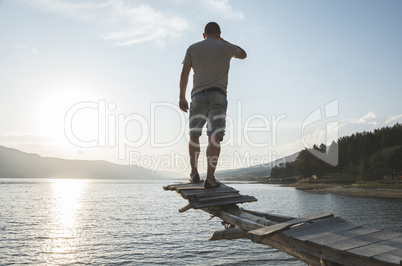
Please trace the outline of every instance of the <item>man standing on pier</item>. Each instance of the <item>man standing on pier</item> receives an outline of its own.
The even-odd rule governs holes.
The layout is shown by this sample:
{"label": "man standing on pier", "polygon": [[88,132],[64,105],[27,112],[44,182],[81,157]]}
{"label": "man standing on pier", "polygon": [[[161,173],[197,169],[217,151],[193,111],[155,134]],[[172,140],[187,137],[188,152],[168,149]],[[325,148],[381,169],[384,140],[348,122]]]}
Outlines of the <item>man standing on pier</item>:
{"label": "man standing on pier", "polygon": [[[203,35],[204,40],[196,43],[192,45],[188,48],[183,61],[183,66],[180,78],[180,97],[179,106],[182,111],[186,112],[190,109],[189,122],[190,132],[189,151],[191,170],[190,177],[190,181],[194,183],[199,183],[200,179],[197,167],[200,150],[199,138],[201,135],[203,126],[207,123],[208,146],[206,151],[207,163],[207,175],[204,182],[204,188],[214,188],[219,187],[220,182],[215,179],[214,175],[220,152],[220,143],[223,139],[225,129],[227,102],[227,93],[228,75],[231,58],[245,59],[247,55],[245,51],[241,48],[228,42],[221,37],[221,33],[219,25],[214,22],[210,22],[205,27]],[[191,99],[190,108],[185,96],[187,87],[189,74],[192,68],[193,72],[193,87],[191,93]]]}

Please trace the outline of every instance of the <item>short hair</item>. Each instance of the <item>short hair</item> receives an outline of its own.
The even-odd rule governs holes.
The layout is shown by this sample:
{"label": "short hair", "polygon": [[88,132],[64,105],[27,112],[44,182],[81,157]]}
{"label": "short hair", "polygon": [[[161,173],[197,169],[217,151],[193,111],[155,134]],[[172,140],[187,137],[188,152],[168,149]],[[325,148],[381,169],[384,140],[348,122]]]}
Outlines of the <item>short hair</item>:
{"label": "short hair", "polygon": [[207,36],[210,35],[217,35],[221,33],[220,26],[215,22],[209,22],[205,27],[204,32]]}

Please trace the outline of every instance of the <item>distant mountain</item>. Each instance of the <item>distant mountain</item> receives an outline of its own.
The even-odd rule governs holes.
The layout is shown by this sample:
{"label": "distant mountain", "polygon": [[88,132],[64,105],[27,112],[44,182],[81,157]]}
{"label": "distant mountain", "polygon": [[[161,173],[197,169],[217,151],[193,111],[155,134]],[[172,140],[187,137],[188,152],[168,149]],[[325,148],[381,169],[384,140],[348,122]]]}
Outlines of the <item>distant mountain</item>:
{"label": "distant mountain", "polygon": [[291,162],[295,161],[299,153],[299,152],[293,154],[277,160],[273,162],[266,164],[237,169],[231,170],[217,171],[215,175],[217,177],[221,180],[234,181],[260,181],[269,176],[273,167],[281,163],[286,162]]}
{"label": "distant mountain", "polygon": [[[37,154],[26,153],[15,149],[0,146],[0,178],[70,178],[103,179],[127,179],[146,180],[169,179],[178,179],[187,178],[187,176],[182,174],[165,171],[158,171],[154,172],[145,168],[134,166],[116,164],[105,161],[71,160],[48,157],[43,157]],[[283,158],[269,164],[231,170],[217,171],[215,176],[222,180],[231,180],[235,181],[248,180],[261,180],[261,178],[266,177],[270,174],[272,167],[284,161]],[[295,161],[298,153],[285,157],[285,162],[290,162]]]}
{"label": "distant mountain", "polygon": [[104,161],[70,160],[46,157],[42,157],[36,154],[30,154],[17,150],[0,146],[0,178],[72,178],[105,179],[135,179],[142,180],[171,178],[164,174],[161,175],[148,169],[132,166],[116,164]]}

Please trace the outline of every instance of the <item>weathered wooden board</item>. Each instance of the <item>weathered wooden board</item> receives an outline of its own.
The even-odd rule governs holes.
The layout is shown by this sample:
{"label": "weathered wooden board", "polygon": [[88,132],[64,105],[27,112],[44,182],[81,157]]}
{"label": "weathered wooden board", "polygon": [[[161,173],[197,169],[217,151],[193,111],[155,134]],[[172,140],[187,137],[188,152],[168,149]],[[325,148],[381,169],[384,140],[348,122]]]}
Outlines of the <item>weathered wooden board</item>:
{"label": "weathered wooden board", "polygon": [[192,190],[184,190],[180,192],[180,194],[183,198],[188,199],[198,197],[206,197],[220,195],[228,193],[239,193],[239,191],[232,188],[233,189],[225,189],[221,190],[213,189],[206,190],[208,189]]}
{"label": "weathered wooden board", "polygon": [[179,212],[182,213],[187,211],[191,209],[192,209],[192,207],[190,203],[187,204],[179,209]]}
{"label": "weathered wooden board", "polygon": [[175,187],[176,191],[180,193],[181,192],[185,190],[199,190],[199,189],[211,192],[211,191],[215,192],[228,191],[233,191],[234,189],[224,184],[222,184],[218,187],[217,188],[205,189],[202,182],[198,183],[193,183],[185,184],[178,186]]}
{"label": "weathered wooden board", "polygon": [[296,238],[303,241],[309,241],[309,240],[318,236],[325,232],[332,233],[343,232],[352,229],[354,229],[362,227],[361,225],[358,225],[354,223],[346,221],[341,222],[327,225],[315,230],[311,229],[310,231],[306,231],[304,235],[300,235]]}
{"label": "weathered wooden board", "polygon": [[400,236],[395,233],[391,232],[386,232],[381,230],[373,233],[355,237],[348,239],[335,242],[328,244],[329,247],[333,249],[344,251],[351,249],[360,247],[365,246],[369,244],[375,243],[387,240]]}
{"label": "weathered wooden board", "polygon": [[340,217],[333,217],[335,218],[330,218],[323,220],[311,221],[311,223],[295,228],[293,228],[289,230],[283,232],[283,234],[289,237],[297,238],[304,235],[309,234],[312,232],[325,232],[329,226],[330,227],[331,227],[338,223],[346,221]]}
{"label": "weathered wooden board", "polygon": [[227,239],[225,240],[238,239],[247,238],[247,231],[243,230],[245,229],[237,228],[228,228],[228,229],[216,231],[213,232],[209,239],[210,241],[213,240],[220,240]]}
{"label": "weathered wooden board", "polygon": [[240,208],[244,211],[251,214],[258,216],[263,217],[274,222],[278,222],[280,223],[296,219],[298,218],[294,217],[293,217],[281,215],[264,212],[255,211],[253,210],[244,209]]}
{"label": "weathered wooden board", "polygon": [[174,190],[180,192],[180,190],[191,190],[200,189],[204,189],[203,184],[203,182],[195,183],[188,182],[186,183],[179,183],[173,184],[166,186],[168,190]]}
{"label": "weathered wooden board", "polygon": [[401,265],[402,265],[402,249],[397,249],[389,252],[383,253],[380,254],[372,257],[373,261],[377,261],[383,264],[385,262],[390,264]]}
{"label": "weathered wooden board", "polygon": [[[289,238],[287,244],[291,247],[298,250],[309,254],[319,258],[326,262],[324,265],[338,265],[361,266],[396,266],[400,264],[389,264],[382,262],[380,263],[372,258],[364,257],[360,257],[356,255],[348,253],[338,250],[330,249],[325,246],[320,245],[320,246],[313,245],[305,241],[301,241],[297,239]],[[262,241],[262,243],[266,243],[263,242],[272,238],[267,238]],[[324,264],[313,264],[316,265],[322,265]],[[283,233],[278,235],[283,236]],[[276,235],[272,237],[276,237]]]}
{"label": "weathered wooden board", "polygon": [[392,238],[387,240],[369,244],[367,245],[352,249],[346,251],[349,253],[363,257],[371,257],[378,256],[384,253],[388,253],[391,251],[402,250],[402,238],[400,237],[395,237],[397,238]]}
{"label": "weathered wooden board", "polygon": [[238,193],[239,191],[231,187],[224,184],[222,184],[217,188],[209,189],[205,189],[203,186],[203,182],[196,183],[192,183],[188,182],[189,183],[178,183],[169,185],[162,187],[166,190],[170,190],[178,192],[182,197],[186,199],[193,198],[197,196],[200,196],[212,194],[232,193],[234,192]]}
{"label": "weathered wooden board", "polygon": [[257,221],[251,221],[250,219],[246,218],[240,217],[237,215],[224,211],[220,211],[219,213],[219,217],[224,221],[228,223],[232,224],[247,231],[252,230],[253,230],[264,227],[265,225],[260,223]]}
{"label": "weathered wooden board", "polygon": [[[219,192],[207,190],[206,189],[204,190],[199,190],[187,191],[183,191],[181,192],[185,193],[189,192],[190,194],[192,193],[192,197],[193,196],[199,199],[202,198],[218,196],[222,195],[233,194],[239,194],[239,192],[235,190],[229,190],[224,192]],[[197,192],[195,193],[192,192]]]}
{"label": "weathered wooden board", "polygon": [[[250,214],[246,212],[239,212],[241,213],[237,213],[237,214],[238,216],[247,220],[256,222],[264,226],[270,226],[274,224],[276,224],[275,223],[262,217],[257,216]],[[234,214],[236,214],[236,213],[235,211]],[[255,229],[257,229],[256,227]]]}
{"label": "weathered wooden board", "polygon": [[233,188],[228,186],[224,184],[221,184],[218,188],[206,189],[204,188],[203,183],[204,182],[193,183],[187,182],[189,183],[180,183],[169,185],[166,187],[170,190],[174,190],[178,192],[180,192],[186,190],[200,190],[215,191],[234,190]]}
{"label": "weathered wooden board", "polygon": [[399,237],[393,238],[386,241],[385,242],[384,244],[390,245],[395,247],[402,248],[402,238],[400,235]]}
{"label": "weathered wooden board", "polygon": [[189,201],[192,206],[196,209],[212,207],[218,206],[235,204],[249,202],[257,201],[256,197],[245,195],[244,196],[235,198],[223,199],[214,201],[204,202],[200,202],[196,199],[190,199]]}
{"label": "weathered wooden board", "polygon": [[347,249],[346,254],[351,254],[356,255],[360,257],[370,258],[371,257],[392,251],[398,249],[395,247],[383,244],[380,242],[377,243],[371,243],[367,245],[348,250]]}
{"label": "weathered wooden board", "polygon": [[290,228],[291,226],[302,223],[307,222],[318,219],[331,218],[333,217],[333,214],[318,214],[320,215],[315,215],[303,218],[293,219],[295,220],[288,221],[270,226],[248,232],[248,236],[251,240],[255,242],[259,242],[264,238],[266,238],[281,232]]}
{"label": "weathered wooden board", "polygon": [[323,232],[319,234],[317,234],[313,237],[310,237],[308,241],[314,244],[322,245],[326,245],[340,241],[347,240],[351,238],[352,238],[369,234],[380,231],[380,230],[376,229],[372,229],[361,227],[357,227],[359,228],[348,229],[344,231],[330,232]]}
{"label": "weathered wooden board", "polygon": [[216,195],[205,197],[196,197],[196,198],[200,203],[214,201],[225,199],[238,198],[242,197],[244,196],[238,193],[226,193],[224,194]]}

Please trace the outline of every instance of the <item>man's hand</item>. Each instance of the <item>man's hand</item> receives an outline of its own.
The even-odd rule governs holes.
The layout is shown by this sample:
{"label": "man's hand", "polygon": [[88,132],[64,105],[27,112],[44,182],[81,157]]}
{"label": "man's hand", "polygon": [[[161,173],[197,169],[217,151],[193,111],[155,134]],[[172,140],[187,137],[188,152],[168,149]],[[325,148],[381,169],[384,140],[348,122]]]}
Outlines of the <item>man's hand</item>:
{"label": "man's hand", "polygon": [[[234,46],[238,47],[241,51],[241,55],[238,57],[236,58],[241,59],[245,59],[247,56],[246,52],[240,47],[236,45]],[[222,42],[229,43],[229,42],[225,40],[220,36],[219,35],[218,40]]]}
{"label": "man's hand", "polygon": [[181,98],[179,102],[179,107],[182,111],[187,113],[187,112],[189,109],[188,103],[186,99],[185,98]]}

